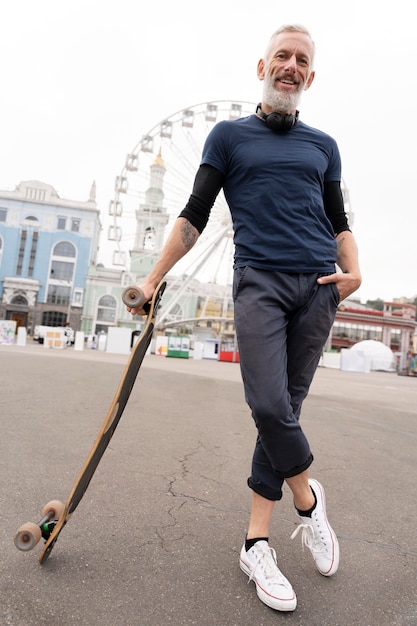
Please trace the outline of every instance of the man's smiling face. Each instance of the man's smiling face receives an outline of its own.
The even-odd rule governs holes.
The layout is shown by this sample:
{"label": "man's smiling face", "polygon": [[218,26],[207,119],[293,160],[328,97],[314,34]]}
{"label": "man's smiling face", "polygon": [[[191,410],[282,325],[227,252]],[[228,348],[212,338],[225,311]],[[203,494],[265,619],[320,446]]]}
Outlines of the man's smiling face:
{"label": "man's smiling face", "polygon": [[271,110],[283,113],[294,113],[301,96],[302,91],[309,88],[314,78],[314,73],[312,69],[314,50],[312,41],[307,34],[300,32],[285,32],[278,34],[271,43],[264,58],[258,62],[258,78],[264,81],[263,96],[262,102],[266,111]]}

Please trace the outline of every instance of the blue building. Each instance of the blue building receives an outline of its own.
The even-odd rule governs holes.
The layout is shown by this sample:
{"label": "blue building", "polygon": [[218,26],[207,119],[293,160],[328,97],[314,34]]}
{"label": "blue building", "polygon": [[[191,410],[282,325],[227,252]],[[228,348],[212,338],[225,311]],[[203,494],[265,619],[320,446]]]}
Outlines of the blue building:
{"label": "blue building", "polygon": [[101,227],[95,196],[95,184],[93,184],[88,201],[84,202],[61,199],[53,187],[38,181],[26,181],[19,184],[14,191],[0,191],[0,319],[15,320],[18,326],[25,326],[30,332],[38,325],[62,326],[68,323],[75,331],[79,329],[88,269],[91,264],[95,264]]}

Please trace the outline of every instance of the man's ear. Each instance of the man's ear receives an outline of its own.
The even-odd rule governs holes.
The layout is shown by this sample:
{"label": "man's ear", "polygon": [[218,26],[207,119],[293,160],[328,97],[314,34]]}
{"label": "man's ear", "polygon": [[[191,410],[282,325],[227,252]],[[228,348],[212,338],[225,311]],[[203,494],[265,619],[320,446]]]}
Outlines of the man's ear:
{"label": "man's ear", "polygon": [[304,89],[305,90],[309,89],[313,81],[315,76],[315,72],[313,71],[312,71],[305,84]]}
{"label": "man's ear", "polygon": [[265,66],[263,58],[258,61],[257,70],[257,75],[259,80],[264,80],[265,74]]}

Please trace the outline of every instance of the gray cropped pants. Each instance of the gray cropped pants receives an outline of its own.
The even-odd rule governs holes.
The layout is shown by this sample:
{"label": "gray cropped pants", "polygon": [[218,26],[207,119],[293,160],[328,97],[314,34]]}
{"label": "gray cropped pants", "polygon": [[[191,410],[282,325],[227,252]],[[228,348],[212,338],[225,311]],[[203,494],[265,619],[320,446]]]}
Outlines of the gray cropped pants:
{"label": "gray cropped pants", "polygon": [[339,301],[339,293],[335,284],[317,285],[318,273],[296,274],[260,270],[247,266],[235,269],[233,289],[235,324],[239,349],[241,370],[246,400],[250,408],[257,430],[257,437],[248,484],[253,491],[270,500],[281,500],[283,481],[304,471],[312,464],[313,458],[307,439],[299,423],[300,411],[315,373],[322,351],[331,329]]}

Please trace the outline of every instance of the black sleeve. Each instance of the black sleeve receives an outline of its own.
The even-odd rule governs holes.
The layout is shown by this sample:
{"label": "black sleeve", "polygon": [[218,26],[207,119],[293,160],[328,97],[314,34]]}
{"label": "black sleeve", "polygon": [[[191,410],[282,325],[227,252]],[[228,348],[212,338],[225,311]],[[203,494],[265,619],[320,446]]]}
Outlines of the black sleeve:
{"label": "black sleeve", "polygon": [[199,167],[196,175],[192,192],[186,205],[179,215],[179,217],[185,217],[201,234],[205,227],[208,221],[211,209],[222,186],[224,177],[220,171],[210,165],[204,164]]}
{"label": "black sleeve", "polygon": [[342,192],[339,181],[332,181],[324,184],[324,191],[323,195],[325,212],[331,223],[335,234],[336,235],[344,231],[350,230],[347,216],[344,209],[344,204]]}

